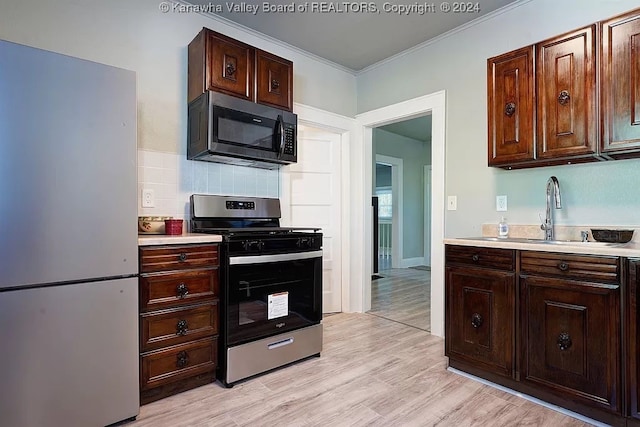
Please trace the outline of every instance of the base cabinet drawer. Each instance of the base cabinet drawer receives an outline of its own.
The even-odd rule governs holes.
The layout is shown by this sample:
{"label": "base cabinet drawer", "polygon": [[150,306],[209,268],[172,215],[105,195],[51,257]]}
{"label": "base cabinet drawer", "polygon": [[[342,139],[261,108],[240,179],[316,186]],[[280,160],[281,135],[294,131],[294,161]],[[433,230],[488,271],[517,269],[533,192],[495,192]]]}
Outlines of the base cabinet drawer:
{"label": "base cabinet drawer", "polygon": [[214,298],[218,298],[219,291],[218,274],[218,269],[196,269],[198,270],[178,271],[164,273],[144,274],[140,276],[140,307],[142,311],[162,309],[200,302]]}
{"label": "base cabinet drawer", "polygon": [[141,355],[141,389],[145,390],[196,375],[214,371],[217,363],[216,357],[217,337],[200,340]]}
{"label": "base cabinet drawer", "polygon": [[142,351],[149,351],[163,347],[176,345],[197,339],[204,338],[218,333],[218,305],[216,301],[210,303],[182,308],[150,313],[142,313],[141,318],[141,343]]}
{"label": "base cabinet drawer", "polygon": [[140,272],[145,273],[161,271],[187,269],[199,268],[219,265],[218,253],[218,249],[217,245],[173,245],[169,246],[149,247],[140,247]]}

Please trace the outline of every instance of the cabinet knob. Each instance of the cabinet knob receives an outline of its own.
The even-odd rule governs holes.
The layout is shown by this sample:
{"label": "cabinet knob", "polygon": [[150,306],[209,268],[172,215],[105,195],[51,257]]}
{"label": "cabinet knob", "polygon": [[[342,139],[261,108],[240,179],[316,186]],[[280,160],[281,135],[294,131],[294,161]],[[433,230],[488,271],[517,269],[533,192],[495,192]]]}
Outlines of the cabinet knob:
{"label": "cabinet knob", "polygon": [[558,336],[557,343],[558,346],[561,351],[564,351],[570,348],[572,344],[572,341],[570,336],[568,332],[563,332]]}
{"label": "cabinet knob", "polygon": [[271,82],[271,88],[272,90],[276,90],[280,87],[280,83],[279,80],[275,79],[272,79]]}
{"label": "cabinet knob", "polygon": [[176,356],[176,366],[179,368],[183,368],[187,365],[189,361],[189,357],[186,351],[180,351]]}
{"label": "cabinet knob", "polygon": [[558,97],[558,101],[561,105],[565,105],[569,102],[571,97],[570,96],[569,92],[566,90],[562,90],[559,95]]}
{"label": "cabinet knob", "polygon": [[187,254],[185,253],[181,253],[179,256],[179,261],[182,262],[186,261],[187,257]]}
{"label": "cabinet knob", "polygon": [[178,284],[177,289],[176,287],[177,296],[181,299],[185,298],[188,294],[189,292],[188,288],[185,283],[181,282],[183,283]]}
{"label": "cabinet knob", "polygon": [[516,104],[512,102],[505,104],[505,115],[509,117],[513,116],[514,113],[515,115],[516,108]]}
{"label": "cabinet knob", "polygon": [[561,262],[558,264],[558,268],[562,271],[568,271],[569,269],[569,264],[565,262]]}
{"label": "cabinet knob", "polygon": [[476,329],[483,325],[483,319],[481,315],[478,313],[474,313],[471,318],[471,322],[472,326]]}
{"label": "cabinet knob", "polygon": [[226,76],[229,77],[234,76],[232,75],[236,72],[236,68],[233,63],[227,63],[226,66]]}
{"label": "cabinet knob", "polygon": [[180,319],[182,320],[179,320],[176,326],[177,331],[176,335],[180,336],[184,336],[187,334],[188,330],[188,323],[186,320]]}
{"label": "cabinet knob", "polygon": [[475,254],[472,257],[472,261],[477,262],[479,261],[479,255]]}

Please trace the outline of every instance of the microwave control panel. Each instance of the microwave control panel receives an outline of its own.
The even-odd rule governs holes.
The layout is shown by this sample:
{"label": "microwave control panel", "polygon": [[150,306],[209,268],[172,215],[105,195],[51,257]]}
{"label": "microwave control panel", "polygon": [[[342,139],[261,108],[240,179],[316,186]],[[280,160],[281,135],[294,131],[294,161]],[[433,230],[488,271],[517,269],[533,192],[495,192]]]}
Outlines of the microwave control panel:
{"label": "microwave control panel", "polygon": [[291,155],[295,155],[295,151],[294,144],[295,136],[294,138],[295,129],[292,127],[288,127],[284,129],[285,137],[285,144],[283,152],[285,154]]}

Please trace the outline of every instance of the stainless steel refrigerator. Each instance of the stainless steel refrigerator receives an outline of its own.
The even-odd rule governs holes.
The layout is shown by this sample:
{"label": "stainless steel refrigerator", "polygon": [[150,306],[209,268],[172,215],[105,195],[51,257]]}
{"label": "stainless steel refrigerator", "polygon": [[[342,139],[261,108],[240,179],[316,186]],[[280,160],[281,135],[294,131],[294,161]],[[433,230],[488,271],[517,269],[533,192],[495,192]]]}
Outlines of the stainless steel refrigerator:
{"label": "stainless steel refrigerator", "polygon": [[136,416],[139,411],[138,378],[137,211],[136,118],[136,77],[134,72],[7,42],[0,40],[0,426],[103,426]]}

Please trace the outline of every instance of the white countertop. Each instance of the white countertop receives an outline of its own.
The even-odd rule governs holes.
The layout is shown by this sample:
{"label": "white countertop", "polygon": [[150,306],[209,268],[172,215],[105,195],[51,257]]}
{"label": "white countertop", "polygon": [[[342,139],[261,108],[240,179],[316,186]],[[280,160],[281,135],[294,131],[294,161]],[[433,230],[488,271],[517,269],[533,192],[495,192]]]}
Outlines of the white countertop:
{"label": "white countertop", "polygon": [[138,245],[141,246],[162,245],[183,244],[206,243],[214,243],[222,241],[222,236],[214,234],[192,233],[184,233],[181,235],[146,235],[138,234]]}
{"label": "white countertop", "polygon": [[610,246],[606,246],[600,245],[596,242],[568,242],[561,244],[550,244],[546,243],[513,241],[509,239],[499,240],[482,240],[482,238],[448,238],[443,241],[446,244],[468,246],[500,248],[507,249],[527,250],[560,253],[569,253],[593,255],[606,255],[626,257],[640,257],[640,242],[634,241],[624,244],[617,244]]}

